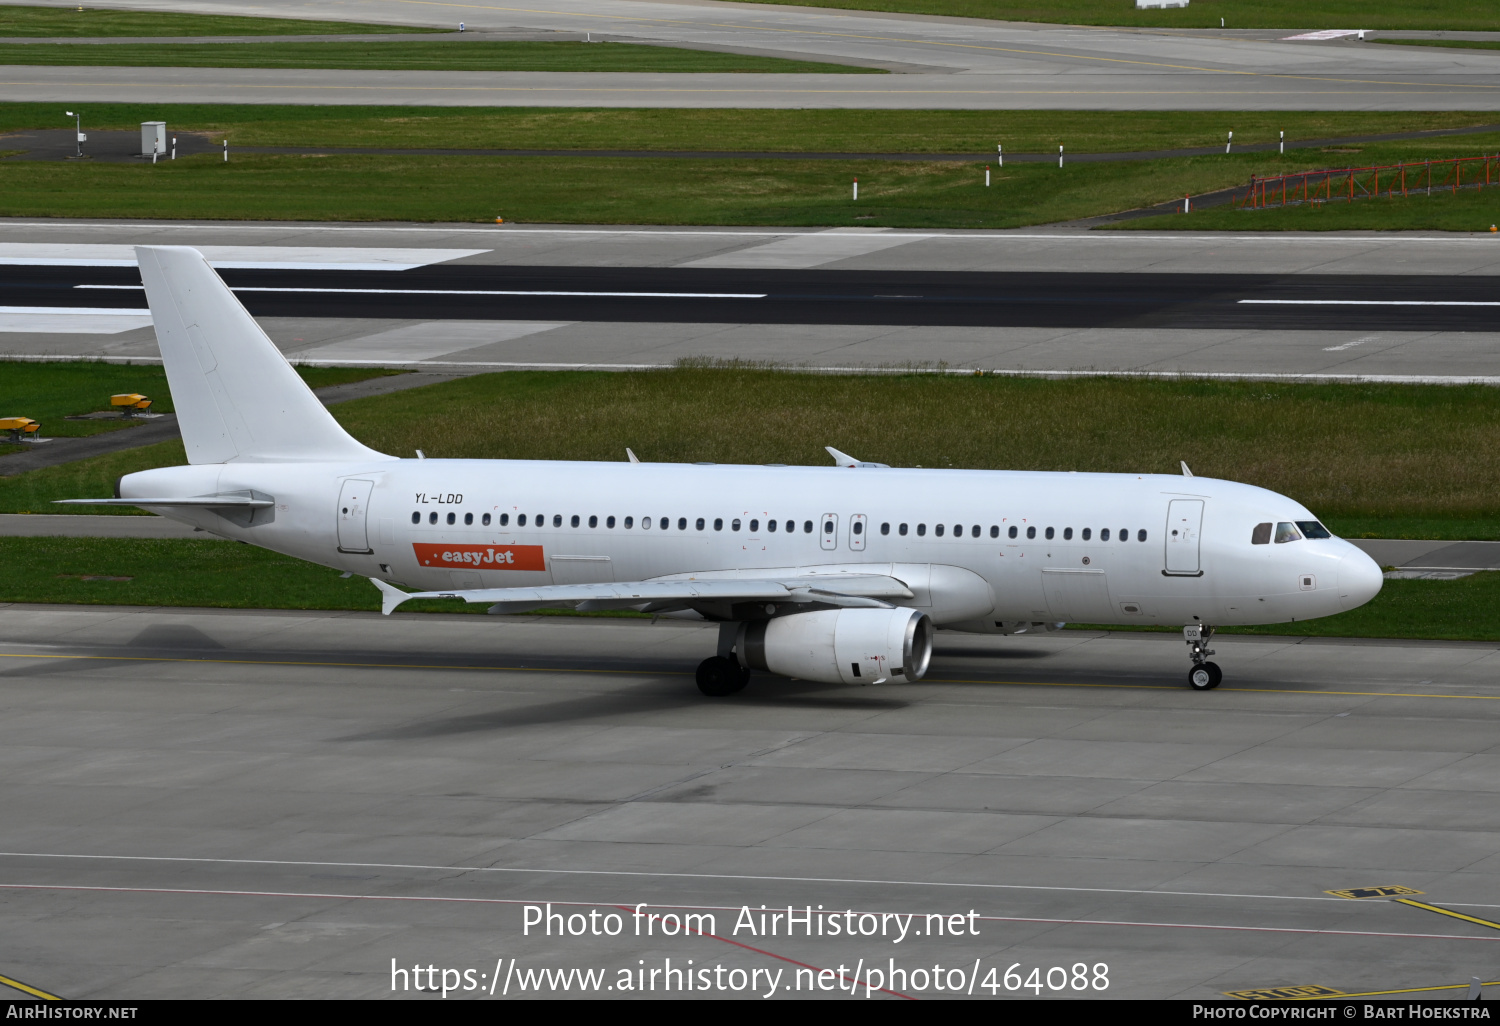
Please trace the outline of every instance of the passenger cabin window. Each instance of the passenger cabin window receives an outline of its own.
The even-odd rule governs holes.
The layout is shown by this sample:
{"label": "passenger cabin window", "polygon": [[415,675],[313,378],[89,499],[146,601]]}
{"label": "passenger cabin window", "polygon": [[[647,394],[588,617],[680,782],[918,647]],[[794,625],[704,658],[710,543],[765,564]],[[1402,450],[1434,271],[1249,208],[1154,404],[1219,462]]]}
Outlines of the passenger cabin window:
{"label": "passenger cabin window", "polygon": [[1332,538],[1331,534],[1319,521],[1300,521],[1295,523],[1306,539],[1317,539]]}
{"label": "passenger cabin window", "polygon": [[760,528],[760,523],[758,519],[751,519],[749,522],[749,532],[753,534],[758,533]]}
{"label": "passenger cabin window", "polygon": [[[559,528],[562,526],[562,515],[553,515],[553,528]],[[577,527],[577,519],[575,515],[573,523]]]}
{"label": "passenger cabin window", "polygon": [[1293,523],[1285,522],[1281,522],[1277,524],[1275,535],[1275,543],[1279,544],[1301,540],[1302,536]]}
{"label": "passenger cabin window", "polygon": [[795,522],[791,520],[787,520],[785,523],[785,531],[792,534],[795,530]]}
{"label": "passenger cabin window", "polygon": [[976,538],[980,537],[981,531],[980,525],[972,525],[971,532],[971,537]]}
{"label": "passenger cabin window", "polygon": [[824,522],[823,527],[823,533],[827,535],[832,535],[834,531],[834,521],[830,519]]}
{"label": "passenger cabin window", "polygon": [[597,515],[590,515],[588,522],[588,526],[591,528],[597,528],[598,524],[598,519]]}
{"label": "passenger cabin window", "polygon": [[606,517],[606,528],[613,529],[616,525],[616,519],[613,515]]}
{"label": "passenger cabin window", "polygon": [[421,519],[420,512],[413,512],[411,519],[412,524],[419,524]]}
{"label": "passenger cabin window", "polygon": [[646,517],[642,519],[641,523],[643,529],[649,529],[652,525],[652,518]]}
{"label": "passenger cabin window", "polygon": [[472,513],[466,513],[464,516],[464,522],[466,526],[472,525],[474,518]]}
{"label": "passenger cabin window", "polygon": [[684,517],[680,517],[678,520],[678,530],[687,530],[687,519]]}
{"label": "passenger cabin window", "polygon": [[1015,539],[1018,535],[1018,530],[1017,526],[1013,525],[1009,527],[1008,534],[1008,538]]}
{"label": "passenger cabin window", "polygon": [[[852,525],[852,533],[857,536],[863,534],[863,522],[855,520]],[[770,524],[772,530],[774,530],[774,520]]]}
{"label": "passenger cabin window", "polygon": [[714,521],[714,531],[722,531],[724,522],[723,522],[722,518],[716,518]]}
{"label": "passenger cabin window", "polygon": [[1106,528],[1101,530],[1100,535],[1100,540],[1106,542],[1110,540],[1111,534],[1110,529]]}
{"label": "passenger cabin window", "polygon": [[898,527],[898,534],[901,536],[907,536],[908,532],[908,524],[902,522]]}
{"label": "passenger cabin window", "polygon": [[452,512],[449,512],[446,517],[446,522],[449,526],[455,524],[456,520],[456,514]]}
{"label": "passenger cabin window", "polygon": [[773,519],[767,521],[767,530],[770,532],[776,532],[778,528],[778,522]]}
{"label": "passenger cabin window", "polygon": [[937,537],[941,537],[944,536],[945,530],[945,525],[940,523],[934,526],[934,532]]}
{"label": "passenger cabin window", "polygon": [[669,518],[665,517],[661,517],[658,525],[661,530],[665,530],[669,528],[670,524]]}
{"label": "passenger cabin window", "polygon": [[731,531],[738,532],[741,528],[741,521],[738,519],[733,519],[731,522]]}
{"label": "passenger cabin window", "polygon": [[1147,531],[1144,528],[1137,531],[1137,540],[1143,543],[1147,541],[1148,535]]}
{"label": "passenger cabin window", "polygon": [[580,527],[580,516],[575,514],[571,516],[570,523],[571,527],[576,528]]}
{"label": "passenger cabin window", "polygon": [[1063,540],[1071,540],[1073,536],[1073,529],[1070,527],[1066,527],[1063,532]]}
{"label": "passenger cabin window", "polygon": [[706,525],[705,518],[696,518],[695,525],[696,530],[703,531]]}
{"label": "passenger cabin window", "polygon": [[883,535],[889,535],[890,531],[890,526],[889,522],[884,522],[881,524],[880,533]]}
{"label": "passenger cabin window", "polygon": [[1084,528],[1081,532],[1081,536],[1082,540],[1087,541],[1091,539],[1092,532],[1090,528]]}
{"label": "passenger cabin window", "polygon": [[1256,524],[1252,531],[1251,543],[1254,545],[1263,545],[1270,544],[1273,527],[1271,522]]}
{"label": "passenger cabin window", "polygon": [[1026,535],[1028,539],[1034,539],[1036,536],[1036,528],[1033,526],[1028,526]]}
{"label": "passenger cabin window", "polygon": [[1045,530],[1045,538],[1048,540],[1053,540],[1055,532],[1054,528],[1049,526]]}
{"label": "passenger cabin window", "polygon": [[998,538],[1000,533],[999,527],[993,524],[990,529],[990,538]]}
{"label": "passenger cabin window", "polygon": [[623,527],[626,529],[632,529],[634,524],[634,517],[626,516],[623,521]]}
{"label": "passenger cabin window", "polygon": [[521,513],[517,518],[517,525],[524,528],[527,524],[527,515]]}
{"label": "passenger cabin window", "polygon": [[436,524],[438,521],[438,515],[435,511],[428,514],[430,515],[428,520],[429,524]]}
{"label": "passenger cabin window", "polygon": [[509,514],[501,514],[498,522],[500,526],[507,526],[509,521]]}
{"label": "passenger cabin window", "polygon": [[962,524],[955,524],[953,531],[955,537],[962,537],[964,532]]}
{"label": "passenger cabin window", "polygon": [[919,523],[916,529],[917,535],[920,537],[925,536],[927,528],[925,524]]}
{"label": "passenger cabin window", "polygon": [[1122,542],[1129,542],[1129,529],[1120,529],[1118,533],[1118,540]]}
{"label": "passenger cabin window", "polygon": [[813,523],[810,519],[803,522],[803,533],[812,533],[813,529]]}
{"label": "passenger cabin window", "polygon": [[489,526],[491,523],[492,517],[490,513],[485,513],[482,517],[482,526]]}

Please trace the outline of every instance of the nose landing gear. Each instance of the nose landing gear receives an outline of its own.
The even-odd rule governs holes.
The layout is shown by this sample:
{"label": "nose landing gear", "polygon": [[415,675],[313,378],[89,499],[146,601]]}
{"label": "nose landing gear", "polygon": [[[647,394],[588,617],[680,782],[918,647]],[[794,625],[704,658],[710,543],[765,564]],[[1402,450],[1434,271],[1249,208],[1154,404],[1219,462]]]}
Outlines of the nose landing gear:
{"label": "nose landing gear", "polygon": [[1194,690],[1205,691],[1215,689],[1222,682],[1222,671],[1216,663],[1206,660],[1216,652],[1207,647],[1215,630],[1212,626],[1204,624],[1192,624],[1184,627],[1183,632],[1193,665],[1188,675],[1189,686]]}

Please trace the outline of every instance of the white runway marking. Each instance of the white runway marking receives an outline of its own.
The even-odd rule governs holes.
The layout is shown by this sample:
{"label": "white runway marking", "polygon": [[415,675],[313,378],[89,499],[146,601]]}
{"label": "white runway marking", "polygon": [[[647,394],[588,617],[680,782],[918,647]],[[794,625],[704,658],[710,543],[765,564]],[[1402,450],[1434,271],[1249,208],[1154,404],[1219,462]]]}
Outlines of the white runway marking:
{"label": "white runway marking", "polygon": [[[390,248],[237,246],[197,246],[210,264],[218,269],[268,269],[400,271],[486,253],[487,249],[412,249]],[[0,264],[27,266],[88,266],[135,267],[137,263],[132,246],[111,244],[35,243],[0,243]]]}
{"label": "white runway marking", "polygon": [[1427,300],[1356,300],[1326,299],[1243,299],[1236,302],[1240,305],[1285,305],[1308,306],[1386,306],[1409,307],[1500,307],[1500,301],[1449,301]]}
{"label": "white runway marking", "polygon": [[48,307],[0,307],[0,332],[13,332],[63,334],[114,334],[150,326],[152,322],[149,311],[136,308]]}
{"label": "white runway marking", "polygon": [[[468,296],[538,296],[561,297],[757,299],[766,298],[766,294],[732,293],[579,291],[531,290],[467,290],[278,287],[230,286],[234,292],[339,294],[441,295]],[[97,285],[84,284],[74,286],[75,289],[113,290],[144,290],[144,285]]]}

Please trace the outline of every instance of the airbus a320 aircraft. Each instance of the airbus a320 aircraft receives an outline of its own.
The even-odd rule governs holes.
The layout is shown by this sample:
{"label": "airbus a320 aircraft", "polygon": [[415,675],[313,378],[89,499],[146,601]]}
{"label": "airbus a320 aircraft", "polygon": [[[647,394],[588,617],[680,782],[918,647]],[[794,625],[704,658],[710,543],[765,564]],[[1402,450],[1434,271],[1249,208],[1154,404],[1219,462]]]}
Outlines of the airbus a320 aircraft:
{"label": "airbus a320 aircraft", "polygon": [[720,624],[717,651],[697,668],[698,687],[714,697],[742,690],[754,669],[812,681],[849,684],[917,681],[927,672],[935,628],[994,635],[1046,631],[1074,623],[1184,625],[1191,688],[1209,691],[1222,679],[1208,646],[1215,626],[1294,622],[1356,608],[1379,593],[1382,570],[1354,545],[1332,536],[1303,505],[1269,490],[1224,480],[1184,476],[898,469],[833,453],[837,466],[808,467],[536,461],[401,459],[368,449],[338,425],[198,251],[187,247],[138,247],[136,252],[190,465],[132,473],[118,480],[115,498],[64,501],[138,506],[210,532],[367,577],[382,591],[385,614],[411,598],[457,598],[508,614],[549,606],[699,616]]}

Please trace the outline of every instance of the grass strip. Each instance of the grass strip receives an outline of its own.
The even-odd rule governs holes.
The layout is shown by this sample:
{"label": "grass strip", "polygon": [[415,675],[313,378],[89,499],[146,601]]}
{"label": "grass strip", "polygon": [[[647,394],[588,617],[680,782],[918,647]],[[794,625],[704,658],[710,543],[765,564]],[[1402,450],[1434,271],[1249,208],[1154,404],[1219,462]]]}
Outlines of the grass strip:
{"label": "grass strip", "polygon": [[218,36],[241,35],[300,35],[415,33],[436,32],[445,30],[347,22],[119,10],[72,7],[13,6],[0,6],[0,37]]}
{"label": "grass strip", "polygon": [[326,69],[477,71],[693,73],[826,73],[887,74],[883,69],[629,43],[557,41],[461,41],[425,42],[310,42],[167,44],[144,47],[136,45],[0,44],[0,64],[11,65]]}
{"label": "grass strip", "polygon": [[1109,224],[1112,230],[1265,231],[1436,230],[1462,232],[1486,232],[1500,220],[1500,181],[1492,188],[1479,189],[1467,188],[1455,192],[1438,188],[1430,194],[1413,194],[1403,197],[1330,201],[1261,209],[1219,206],[1184,214],[1176,213]]}
{"label": "grass strip", "polygon": [[[647,461],[827,465],[826,445],[892,466],[1179,474],[1179,460],[1188,460],[1195,474],[1258,484],[1301,500],[1345,537],[1500,539],[1500,408],[1494,389],[1481,386],[1360,385],[1094,379],[1053,380],[993,377],[816,375],[742,368],[686,367],[655,372],[522,372],[482,375],[337,405],[332,412],[356,438],[383,452],[406,455],[421,447],[429,457],[621,461],[628,445]],[[0,479],[0,512],[55,512],[51,499],[108,495],[119,474],[183,462],[181,443],[168,443]],[[732,432],[704,428],[732,423]]]}
{"label": "grass strip", "polygon": [[[521,157],[367,154],[293,156],[240,153],[226,163],[213,154],[149,164],[14,162],[0,164],[0,216],[187,218],[254,220],[485,222],[500,216],[511,222],[615,224],[852,225],[924,228],[1008,228],[1097,216],[1244,184],[1251,176],[1306,168],[1306,155],[1238,154],[1103,163],[1011,164],[996,170],[987,189],[981,162],[744,160],[724,159]],[[1456,141],[1422,140],[1400,149],[1368,147],[1360,160],[1377,163],[1426,156],[1468,155],[1487,147],[1500,148],[1500,134]],[[860,178],[860,201],[851,202],[851,179]]]}
{"label": "grass strip", "polygon": [[[1396,112],[949,111],[576,108],[469,108],[180,104],[97,104],[83,108],[85,129],[137,130],[140,121],[165,120],[174,132],[202,131],[236,145],[413,148],[547,149],[889,153],[973,153],[982,159],[1002,143],[1008,153],[1054,153],[1061,143],[1072,153],[1149,151],[1222,145],[1230,129],[1240,144],[1275,143],[1283,130],[1289,140],[1338,138],[1484,126],[1500,120],[1495,113],[1454,111]],[[56,104],[0,103],[0,131],[73,127]],[[1305,151],[1288,157],[1298,169],[1318,157]]]}
{"label": "grass strip", "polygon": [[1193,0],[1186,8],[1137,10],[1126,0],[751,0],[762,3],[976,18],[995,20],[1134,27],[1221,28],[1233,29],[1323,29],[1327,28],[1488,30],[1495,27],[1494,7],[1488,0],[1411,0],[1400,5],[1371,6],[1362,0],[1320,0],[1315,5],[1302,0]]}
{"label": "grass strip", "polygon": [[1490,40],[1437,39],[1373,39],[1374,42],[1390,45],[1429,46],[1465,49],[1486,49],[1491,50],[1500,49],[1500,41]]}
{"label": "grass strip", "polygon": [[[43,437],[82,437],[108,431],[128,429],[151,421],[122,419],[71,421],[64,417],[109,409],[110,395],[133,392],[144,394],[153,400],[152,413],[174,413],[164,370],[160,365],[110,364],[90,361],[49,363],[18,361],[0,362],[0,416],[24,415],[41,422]],[[313,389],[396,373],[374,368],[303,368],[298,371]],[[88,498],[111,495],[114,478],[129,470],[121,470],[106,479],[96,474],[85,478],[69,477],[68,470],[74,463],[52,468],[76,486],[88,487]],[[27,450],[28,446],[0,445],[0,475],[6,474],[4,455]],[[131,466],[129,451],[112,455],[127,461],[120,466]],[[103,456],[104,465],[112,469],[118,461]],[[175,446],[176,456],[182,457],[181,443],[162,443]]]}
{"label": "grass strip", "polygon": [[[254,547],[215,540],[44,538],[0,538],[0,561],[8,570],[0,579],[0,602],[8,602],[375,611],[380,607],[378,591],[363,577],[340,579],[338,571]],[[1295,623],[1246,628],[1225,628],[1224,632],[1274,635],[1500,641],[1500,622],[1492,613],[1500,598],[1500,573],[1482,573],[1452,581],[1388,580],[1379,596],[1366,606],[1337,616]],[[407,602],[402,611],[483,612],[484,606],[448,600]]]}

